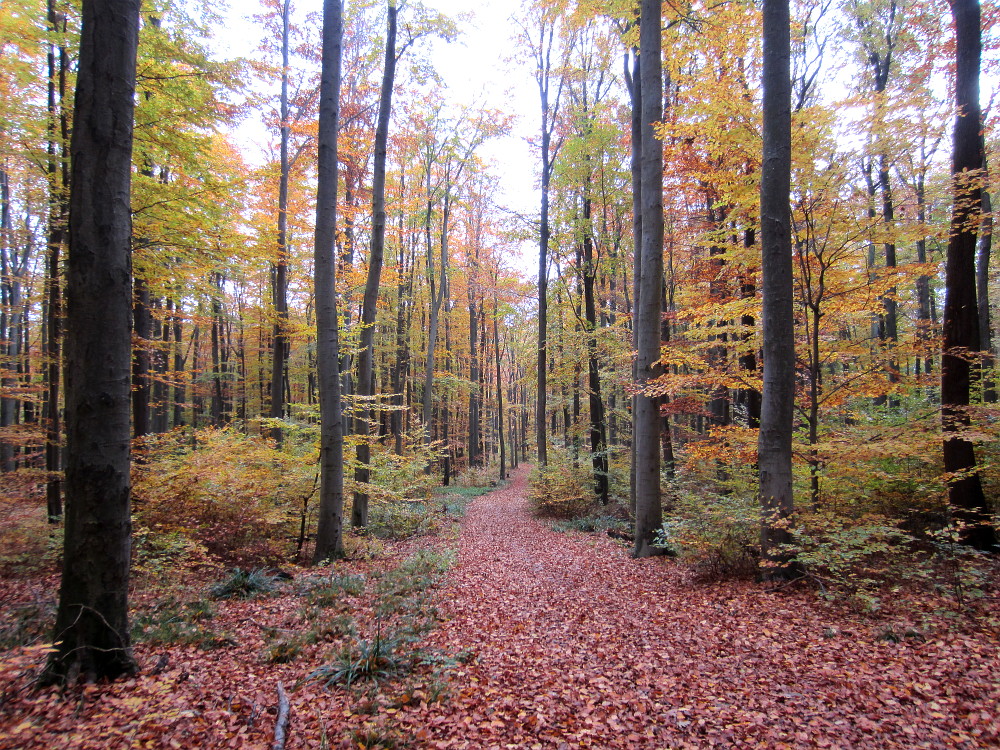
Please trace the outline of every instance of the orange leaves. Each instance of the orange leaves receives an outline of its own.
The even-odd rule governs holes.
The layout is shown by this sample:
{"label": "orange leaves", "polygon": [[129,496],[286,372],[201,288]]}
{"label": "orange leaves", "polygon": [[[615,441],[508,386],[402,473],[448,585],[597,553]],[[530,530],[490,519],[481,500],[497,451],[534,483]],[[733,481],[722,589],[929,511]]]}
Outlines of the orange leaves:
{"label": "orange leaves", "polygon": [[[145,674],[125,682],[90,687],[67,696],[30,691],[30,668],[42,657],[39,649],[6,652],[0,668],[0,748],[71,748],[157,747],[268,748],[276,719],[275,684],[292,685],[288,750],[321,746],[372,749],[396,744],[424,748],[591,748],[595,750],[731,747],[790,748],[889,747],[991,747],[1000,743],[1000,688],[995,677],[1000,661],[1000,640],[992,630],[931,615],[921,622],[919,640],[894,620],[859,618],[822,603],[809,590],[764,591],[752,584],[727,582],[708,587],[686,584],[683,568],[662,559],[632,560],[609,539],[556,533],[527,514],[524,469],[510,485],[473,502],[463,527],[458,561],[435,598],[443,623],[419,644],[445,656],[405,683],[383,682],[378,691],[329,690],[299,679],[326,656],[326,642],[308,646],[298,661],[274,666],[260,658],[266,635],[254,623],[289,630],[301,625],[300,601],[291,597],[219,604],[218,625],[237,634],[237,646],[206,652],[172,646],[168,668],[156,676],[147,671],[163,648],[136,647]],[[339,563],[339,573],[374,573],[371,562]],[[351,599],[352,612],[366,617],[373,602],[362,595]],[[25,594],[8,581],[0,581],[0,602]],[[894,628],[904,634],[897,643],[878,637]],[[721,433],[717,436],[736,445],[739,435]]]}

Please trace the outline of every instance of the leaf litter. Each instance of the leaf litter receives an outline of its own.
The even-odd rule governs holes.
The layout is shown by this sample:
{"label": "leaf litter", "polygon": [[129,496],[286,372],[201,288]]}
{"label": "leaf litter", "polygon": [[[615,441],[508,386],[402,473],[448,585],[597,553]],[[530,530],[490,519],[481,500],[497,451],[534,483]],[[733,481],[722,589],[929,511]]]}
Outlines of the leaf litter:
{"label": "leaf litter", "polygon": [[[232,639],[219,647],[135,644],[142,673],[128,680],[59,692],[34,690],[31,683],[45,657],[40,644],[0,652],[0,748],[271,748],[278,711],[277,684],[286,686],[291,709],[286,748],[766,748],[1000,748],[1000,634],[976,623],[926,628],[926,638],[879,639],[879,623],[818,600],[812,592],[791,588],[774,592],[746,582],[694,585],[680,564],[664,558],[633,560],[620,544],[600,536],[558,533],[528,514],[525,469],[510,484],[472,502],[462,523],[455,566],[418,606],[429,607],[437,627],[400,641],[410,670],[388,680],[329,687],[308,676],[357,638],[404,626],[413,612],[383,612],[376,584],[318,613],[332,621],[350,615],[352,627],[315,628],[317,610],[304,610],[302,596],[289,589],[272,598],[219,601],[210,625]],[[264,655],[278,634],[304,633],[311,627],[317,636],[287,663],[271,663]],[[376,579],[383,563],[356,560],[337,563],[332,574]],[[36,593],[21,582],[2,581],[0,612]],[[448,539],[424,539],[392,548],[396,565],[421,545],[448,545]]]}

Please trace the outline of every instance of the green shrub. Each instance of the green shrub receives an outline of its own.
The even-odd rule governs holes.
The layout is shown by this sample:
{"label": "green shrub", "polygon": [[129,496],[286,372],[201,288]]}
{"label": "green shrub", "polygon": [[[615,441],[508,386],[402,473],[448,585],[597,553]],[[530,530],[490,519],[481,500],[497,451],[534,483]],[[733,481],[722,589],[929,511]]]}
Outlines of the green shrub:
{"label": "green shrub", "polygon": [[552,526],[553,530],[563,532],[577,531],[588,533],[606,533],[611,532],[620,537],[630,534],[632,530],[630,522],[623,518],[608,514],[591,514],[575,518],[553,521]]}
{"label": "green shrub", "polygon": [[459,488],[464,489],[481,490],[480,494],[493,488],[498,484],[497,480],[499,473],[499,465],[495,464],[488,464],[481,466],[472,466],[467,468],[458,475],[455,479],[455,485]]}
{"label": "green shrub", "polygon": [[914,560],[909,544],[914,538],[892,525],[886,517],[871,515],[857,520],[841,518],[827,514],[804,517],[792,530],[794,542],[791,550],[797,562],[823,585],[828,594],[846,595],[866,610],[875,611],[881,606],[877,593],[888,580],[898,580],[909,566],[903,559]]}
{"label": "green shrub", "polygon": [[433,517],[425,501],[402,501],[384,500],[373,503],[370,507],[368,525],[365,530],[366,533],[379,539],[398,540],[429,533],[433,526]]}
{"label": "green shrub", "polygon": [[63,525],[48,524],[45,514],[44,504],[36,505],[31,513],[17,518],[15,522],[0,524],[0,569],[11,575],[31,576],[44,572],[58,570],[63,546]]}
{"label": "green shrub", "polygon": [[735,494],[728,495],[696,494],[678,489],[671,512],[656,537],[656,544],[669,552],[694,565],[701,575],[707,579],[754,577],[757,570],[759,522],[759,513],[756,498]]}
{"label": "green shrub", "polygon": [[239,568],[234,568],[227,578],[211,586],[208,591],[212,597],[218,599],[228,599],[232,598],[247,599],[274,593],[278,586],[278,575],[261,568],[246,570]]}
{"label": "green shrub", "polygon": [[412,662],[403,652],[409,641],[402,633],[383,634],[380,621],[374,637],[370,639],[357,639],[345,645],[336,655],[331,663],[320,667],[309,674],[309,679],[321,680],[327,687],[341,684],[349,687],[356,682],[370,680],[377,682],[400,673]]}

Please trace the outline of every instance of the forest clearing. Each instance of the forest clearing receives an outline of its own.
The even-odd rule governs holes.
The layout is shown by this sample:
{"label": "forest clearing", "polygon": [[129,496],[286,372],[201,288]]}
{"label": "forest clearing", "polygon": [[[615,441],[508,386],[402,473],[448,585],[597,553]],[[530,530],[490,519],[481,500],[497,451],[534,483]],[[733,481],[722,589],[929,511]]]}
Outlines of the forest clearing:
{"label": "forest clearing", "polygon": [[[697,583],[686,566],[668,558],[629,561],[627,547],[604,534],[558,531],[529,515],[525,466],[507,485],[472,500],[458,536],[447,524],[441,534],[388,545],[375,561],[358,554],[327,569],[298,569],[272,593],[245,600],[201,601],[215,612],[201,620],[190,607],[181,619],[202,632],[200,644],[136,642],[141,675],[111,684],[91,685],[61,696],[53,689],[35,693],[30,684],[41,663],[35,650],[6,652],[0,658],[0,747],[28,749],[159,747],[271,748],[274,738],[280,682],[291,704],[285,748],[665,748],[744,747],[987,748],[1000,744],[1000,644],[993,611],[955,613],[945,601],[915,601],[909,591],[876,616],[855,614],[841,604],[822,602],[809,587],[767,590],[748,582]],[[385,644],[383,673],[327,686],[316,671],[338,662],[336,655],[380,636]],[[136,619],[161,611],[170,595],[177,604],[206,596],[192,578],[186,583],[143,582],[136,599]],[[54,602],[44,580],[3,586],[3,618],[9,622],[12,599]],[[407,629],[418,638],[400,641]]]}

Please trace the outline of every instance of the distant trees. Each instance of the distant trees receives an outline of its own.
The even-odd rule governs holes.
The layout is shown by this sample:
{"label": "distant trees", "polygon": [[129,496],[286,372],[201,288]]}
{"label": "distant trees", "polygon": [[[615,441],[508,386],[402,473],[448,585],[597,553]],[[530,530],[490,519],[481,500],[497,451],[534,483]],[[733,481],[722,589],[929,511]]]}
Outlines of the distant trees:
{"label": "distant trees", "polygon": [[[900,519],[885,483],[902,479],[942,519],[953,518],[974,547],[992,546],[993,421],[977,417],[996,398],[990,314],[992,230],[984,157],[995,145],[995,119],[978,108],[977,72],[997,59],[979,37],[994,18],[964,0],[953,2],[954,32],[933,2],[847,2],[841,18],[827,0],[691,7],[539,0],[528,4],[519,36],[538,98],[532,144],[541,198],[532,217],[509,213],[482,144],[508,127],[506,114],[450,104],[420,38],[453,39],[455,23],[412,4],[329,5],[324,90],[314,29],[288,0],[265,0],[261,58],[250,64],[213,58],[209,25],[174,2],[159,3],[139,29],[131,183],[133,432],[147,443],[173,428],[193,446],[206,426],[283,438],[278,448],[307,460],[319,427],[322,458],[318,561],[341,555],[344,511],[361,527],[393,501],[379,477],[415,473],[405,493],[466,471],[496,476],[534,454],[544,476],[565,471],[603,503],[623,495],[625,457],[635,452],[635,555],[654,554],[662,537],[661,482],[684,504],[689,488],[740,503],[763,533],[740,549],[764,551],[768,574],[780,575],[798,524],[818,524],[858,498],[875,515]],[[72,401],[61,389],[61,368],[80,365],[63,329],[79,315],[64,308],[71,154],[66,153],[79,21],[72,2],[14,0],[0,4],[0,463],[4,475],[28,468],[47,482],[47,517],[60,520],[62,444]],[[272,141],[252,168],[223,126],[260,105],[243,87],[256,72],[285,90],[261,115]],[[952,73],[951,49],[957,50],[953,180],[940,159],[952,110],[936,83]],[[537,252],[531,285],[511,270],[514,249],[530,240]],[[842,102],[823,84],[842,63],[859,83]],[[333,92],[335,47],[341,48],[342,91]],[[295,513],[316,525],[316,507],[307,500]],[[875,446],[892,453],[899,468],[886,469]]]}

